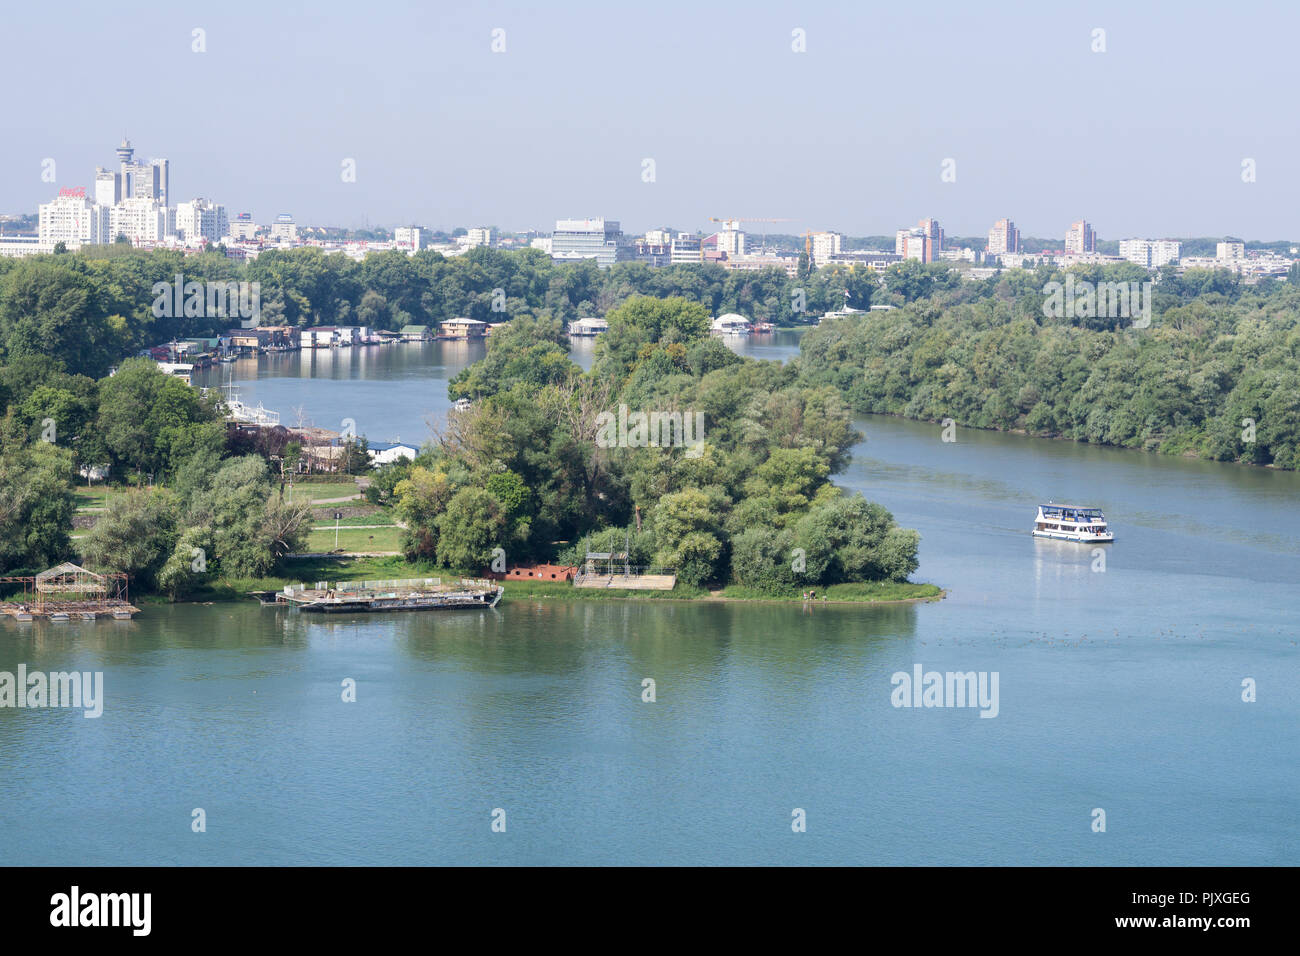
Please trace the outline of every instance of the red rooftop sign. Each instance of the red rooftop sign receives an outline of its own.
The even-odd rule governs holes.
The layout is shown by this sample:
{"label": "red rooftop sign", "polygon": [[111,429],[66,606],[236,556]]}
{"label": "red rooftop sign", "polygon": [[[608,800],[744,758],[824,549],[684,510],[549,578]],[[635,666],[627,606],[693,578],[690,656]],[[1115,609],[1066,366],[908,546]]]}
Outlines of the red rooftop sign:
{"label": "red rooftop sign", "polygon": [[59,198],[86,198],[86,192],[85,187],[76,187],[74,188],[61,188],[59,191]]}

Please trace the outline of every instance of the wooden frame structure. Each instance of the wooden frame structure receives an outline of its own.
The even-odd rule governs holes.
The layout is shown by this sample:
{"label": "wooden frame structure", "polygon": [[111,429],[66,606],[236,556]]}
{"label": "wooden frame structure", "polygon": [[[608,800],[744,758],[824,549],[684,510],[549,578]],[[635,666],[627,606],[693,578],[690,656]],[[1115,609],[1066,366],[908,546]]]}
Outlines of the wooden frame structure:
{"label": "wooden frame structure", "polygon": [[66,561],[34,576],[0,576],[0,583],[20,583],[24,588],[21,602],[0,602],[0,611],[20,620],[31,620],[35,617],[47,617],[52,620],[93,619],[102,613],[118,618],[128,618],[140,610],[130,604],[128,593],[128,575],[120,572],[96,573]]}

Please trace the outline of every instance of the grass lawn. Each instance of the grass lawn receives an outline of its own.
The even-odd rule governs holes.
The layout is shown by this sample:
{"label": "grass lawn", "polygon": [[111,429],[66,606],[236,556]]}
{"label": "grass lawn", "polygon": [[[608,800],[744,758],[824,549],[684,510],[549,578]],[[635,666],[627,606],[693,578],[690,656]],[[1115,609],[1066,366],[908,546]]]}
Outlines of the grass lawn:
{"label": "grass lawn", "polygon": [[[291,495],[288,484],[285,489],[286,498],[295,501],[319,501],[323,499],[342,498],[359,494],[360,490],[354,482],[334,482],[324,483],[310,482],[300,483],[293,486]],[[272,494],[279,494],[279,487],[276,483]]]}
{"label": "grass lawn", "polygon": [[147,486],[141,489],[119,486],[106,486],[99,484],[91,487],[81,486],[74,488],[73,494],[76,511],[83,512],[91,509],[102,510],[106,505],[106,501],[140,490],[149,491],[151,487]]}
{"label": "grass lawn", "polygon": [[[352,530],[341,527],[338,532],[337,547],[332,523],[327,527],[318,524],[308,535],[306,550],[310,552],[333,551],[336,547],[348,551],[400,551],[403,533],[402,528],[375,528],[364,530]],[[339,524],[343,525],[353,523],[346,519]]]}
{"label": "grass lawn", "polygon": [[[357,525],[373,526],[395,524],[397,519],[392,509],[384,508],[373,508],[364,514],[356,515],[345,515],[339,522],[340,526]],[[327,505],[316,509],[317,515],[314,522],[314,527],[322,530],[328,528],[332,530],[334,523],[332,506]],[[356,503],[349,503],[345,506],[340,506],[341,511],[344,507],[349,510],[355,510]]]}

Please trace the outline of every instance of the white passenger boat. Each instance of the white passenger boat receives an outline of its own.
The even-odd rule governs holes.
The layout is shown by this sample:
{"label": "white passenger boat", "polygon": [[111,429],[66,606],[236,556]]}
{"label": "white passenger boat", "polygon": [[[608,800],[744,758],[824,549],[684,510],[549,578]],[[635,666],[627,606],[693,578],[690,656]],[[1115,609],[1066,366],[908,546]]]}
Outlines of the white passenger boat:
{"label": "white passenger boat", "polygon": [[1082,542],[1113,542],[1114,535],[1109,529],[1104,515],[1099,508],[1048,503],[1040,505],[1032,532],[1034,536]]}

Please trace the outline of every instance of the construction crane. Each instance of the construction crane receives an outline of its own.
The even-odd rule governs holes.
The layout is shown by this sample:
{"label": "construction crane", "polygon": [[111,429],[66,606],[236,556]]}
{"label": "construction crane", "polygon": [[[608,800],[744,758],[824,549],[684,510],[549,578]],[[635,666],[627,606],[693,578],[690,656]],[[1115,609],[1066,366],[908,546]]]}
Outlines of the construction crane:
{"label": "construction crane", "polygon": [[[788,222],[793,220],[786,218],[742,217],[710,217],[710,222],[722,223],[727,231],[739,231],[739,224],[743,222],[771,223]],[[764,228],[762,235],[762,250],[766,250],[766,229]]]}

